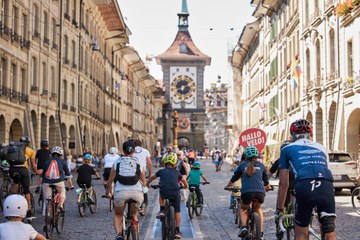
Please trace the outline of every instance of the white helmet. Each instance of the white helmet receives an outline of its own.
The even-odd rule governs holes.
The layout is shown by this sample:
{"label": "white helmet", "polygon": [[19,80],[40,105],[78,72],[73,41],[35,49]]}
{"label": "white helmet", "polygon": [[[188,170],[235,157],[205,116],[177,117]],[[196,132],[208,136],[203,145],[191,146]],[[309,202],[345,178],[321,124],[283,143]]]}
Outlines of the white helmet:
{"label": "white helmet", "polygon": [[118,149],[116,147],[112,147],[109,149],[109,153],[112,154],[117,154],[118,153]]}
{"label": "white helmet", "polygon": [[5,200],[3,205],[3,209],[4,217],[18,217],[25,218],[28,208],[28,204],[26,199],[22,195],[16,194],[11,194],[13,195],[9,195]]}
{"label": "white helmet", "polygon": [[52,154],[57,153],[55,154],[63,155],[63,149],[61,147],[57,146],[56,146],[52,148],[51,153]]}

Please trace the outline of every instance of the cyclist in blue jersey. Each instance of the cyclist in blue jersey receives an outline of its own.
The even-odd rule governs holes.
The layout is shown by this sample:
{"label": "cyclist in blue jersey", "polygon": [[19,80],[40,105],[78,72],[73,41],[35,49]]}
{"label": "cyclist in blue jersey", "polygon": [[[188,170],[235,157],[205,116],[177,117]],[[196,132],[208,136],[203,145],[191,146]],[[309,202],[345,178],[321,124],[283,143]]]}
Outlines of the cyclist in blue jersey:
{"label": "cyclist in blue jersey", "polygon": [[321,226],[321,230],[324,235],[326,240],[336,239],[335,228],[335,201],[333,187],[333,179],[331,171],[328,168],[328,155],[326,150],[323,145],[309,140],[312,135],[312,128],[309,122],[303,118],[292,123],[290,127],[290,132],[293,142],[282,149],[280,155],[280,166],[279,185],[277,209],[277,214],[283,211],[285,199],[289,184],[289,168],[293,169],[295,180],[294,188],[296,201],[295,214],[295,239],[299,240],[308,239],[308,228],[314,207],[317,209],[318,218]]}
{"label": "cyclist in blue jersey", "polygon": [[252,206],[254,210],[258,213],[260,220],[260,230],[263,236],[263,216],[261,206],[264,201],[265,197],[265,192],[270,190],[270,185],[268,180],[268,176],[264,165],[258,160],[259,154],[258,150],[254,146],[250,146],[245,149],[243,154],[245,155],[246,160],[241,163],[237,169],[229,182],[226,187],[232,186],[241,177],[242,184],[241,193],[241,200],[240,219],[242,227],[241,228],[238,237],[246,238],[248,234],[248,230],[246,224],[248,221],[248,210],[251,202],[254,199],[258,200]]}

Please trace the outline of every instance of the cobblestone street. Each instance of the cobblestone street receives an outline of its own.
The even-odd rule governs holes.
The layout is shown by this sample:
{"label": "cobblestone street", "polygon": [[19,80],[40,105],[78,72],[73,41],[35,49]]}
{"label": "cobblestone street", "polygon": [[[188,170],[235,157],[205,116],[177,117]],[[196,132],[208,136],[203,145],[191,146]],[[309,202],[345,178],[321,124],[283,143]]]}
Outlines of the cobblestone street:
{"label": "cobblestone street", "polygon": [[[223,190],[224,186],[231,177],[232,173],[228,164],[224,164],[221,172],[216,172],[214,167],[210,160],[201,159],[203,172],[211,184],[202,186],[205,204],[203,213],[200,217],[196,217],[191,221],[188,219],[185,205],[182,206],[182,223],[181,230],[183,231],[184,239],[202,239],[206,240],[233,239],[237,239],[238,230],[234,223],[232,212],[228,209],[229,205],[229,192]],[[57,240],[65,239],[84,240],[82,239],[97,240],[112,240],[115,236],[115,232],[113,226],[113,213],[109,211],[109,201],[100,197],[104,192],[101,180],[92,180],[97,193],[98,201],[97,211],[94,215],[87,211],[85,217],[80,217],[77,208],[75,191],[71,191],[67,192],[66,208],[66,215],[64,233],[61,235],[54,234]],[[350,193],[347,189],[336,196],[338,218],[336,223],[338,239],[360,239],[360,234],[358,230],[358,223],[360,216],[353,212],[350,200]],[[156,220],[155,216],[158,210],[158,190],[150,189],[149,196],[149,208],[146,217],[139,217],[140,221],[140,239],[159,239],[159,234],[160,224]],[[264,217],[265,240],[275,240],[274,209],[276,198],[276,191],[272,191],[267,194],[263,207]],[[42,229],[43,219],[40,212],[40,208],[36,206],[36,218],[33,223],[34,228],[42,233]],[[4,221],[3,217],[0,221]]]}

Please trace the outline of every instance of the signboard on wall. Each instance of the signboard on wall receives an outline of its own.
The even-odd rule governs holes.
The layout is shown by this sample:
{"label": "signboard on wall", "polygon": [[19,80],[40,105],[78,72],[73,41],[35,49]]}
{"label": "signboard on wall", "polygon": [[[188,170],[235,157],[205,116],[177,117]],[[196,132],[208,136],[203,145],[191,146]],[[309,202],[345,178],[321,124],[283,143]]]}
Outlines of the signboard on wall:
{"label": "signboard on wall", "polygon": [[266,134],[263,130],[256,128],[249,128],[251,129],[247,129],[240,134],[239,141],[240,145],[245,148],[249,146],[255,146],[258,150],[260,152],[264,149],[266,142]]}

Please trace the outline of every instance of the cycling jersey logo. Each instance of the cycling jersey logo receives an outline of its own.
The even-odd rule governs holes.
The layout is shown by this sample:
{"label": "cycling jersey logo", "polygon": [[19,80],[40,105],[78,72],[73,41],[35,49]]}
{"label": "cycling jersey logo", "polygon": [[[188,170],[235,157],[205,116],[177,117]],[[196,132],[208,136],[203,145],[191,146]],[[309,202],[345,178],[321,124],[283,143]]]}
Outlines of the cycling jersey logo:
{"label": "cycling jersey logo", "polygon": [[306,150],[302,150],[298,151],[299,153],[304,154],[315,154],[323,152],[322,151],[314,149],[308,149]]}

